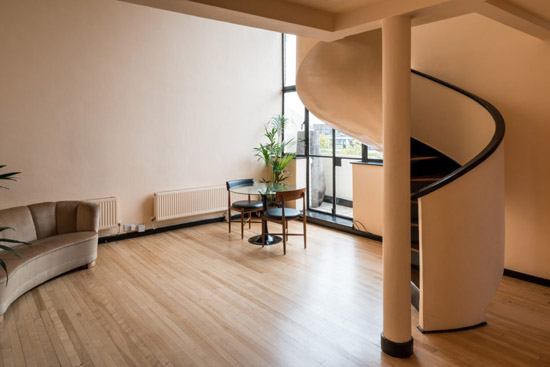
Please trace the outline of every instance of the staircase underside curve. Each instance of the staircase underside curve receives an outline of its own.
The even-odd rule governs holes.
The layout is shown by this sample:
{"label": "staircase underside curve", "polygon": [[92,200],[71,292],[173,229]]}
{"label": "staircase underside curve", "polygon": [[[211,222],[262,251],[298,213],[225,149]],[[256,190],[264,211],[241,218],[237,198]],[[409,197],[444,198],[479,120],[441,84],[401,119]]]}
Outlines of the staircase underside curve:
{"label": "staircase underside curve", "polygon": [[318,117],[332,127],[356,139],[365,144],[382,149],[382,95],[381,91],[382,79],[381,30],[380,29],[329,43],[319,42],[307,54],[299,67],[296,86],[299,95],[304,105]]}
{"label": "staircase underside curve", "polygon": [[[422,162],[446,157],[457,165],[449,171],[418,171],[411,179],[412,198],[411,207],[417,214],[411,225],[418,238],[415,249],[419,269],[415,299],[419,306],[420,327],[424,331],[448,331],[480,325],[485,321],[485,310],[499,285],[504,265],[504,184],[503,149],[500,144],[504,136],[504,122],[499,112],[488,102],[459,88],[424,74],[414,71],[411,77],[411,137],[440,154],[428,154],[412,157],[411,163],[417,166]],[[329,43],[319,42],[306,52],[298,50],[299,60],[296,89],[303,103],[312,113],[332,127],[368,145],[383,149],[382,134],[382,48],[381,30],[376,30]]]}

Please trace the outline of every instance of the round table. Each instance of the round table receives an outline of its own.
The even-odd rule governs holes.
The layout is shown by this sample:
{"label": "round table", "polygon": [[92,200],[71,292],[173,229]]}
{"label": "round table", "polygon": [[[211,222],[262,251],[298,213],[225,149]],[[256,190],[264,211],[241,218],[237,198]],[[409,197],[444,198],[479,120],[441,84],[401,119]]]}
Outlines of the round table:
{"label": "round table", "polygon": [[[267,209],[267,199],[269,195],[273,195],[278,192],[302,189],[305,187],[292,184],[284,183],[254,183],[256,184],[245,186],[239,186],[231,188],[230,192],[238,194],[249,195],[259,195],[262,197],[263,209],[265,212]],[[279,243],[282,241],[282,237],[269,235],[267,221],[263,221],[265,237],[265,245],[271,245]],[[248,242],[255,245],[263,245],[261,235],[257,235],[249,238]]]}

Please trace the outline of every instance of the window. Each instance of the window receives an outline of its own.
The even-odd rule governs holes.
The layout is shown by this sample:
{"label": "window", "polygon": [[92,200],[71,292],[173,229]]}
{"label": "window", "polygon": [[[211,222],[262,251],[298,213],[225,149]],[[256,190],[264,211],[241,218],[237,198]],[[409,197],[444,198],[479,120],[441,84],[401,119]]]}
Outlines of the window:
{"label": "window", "polygon": [[283,86],[295,86],[296,82],[296,35],[291,35],[283,34],[283,82]]}
{"label": "window", "polygon": [[368,149],[368,153],[367,160],[374,161],[382,161],[383,159],[383,152],[369,147]]}
{"label": "window", "polygon": [[336,142],[335,144],[336,156],[344,158],[362,159],[362,153],[363,145],[357,140],[337,131],[336,130],[335,135]]}
{"label": "window", "polygon": [[333,152],[333,129],[328,126],[324,122],[308,111],[309,133],[309,154],[319,156],[332,156]]}
{"label": "window", "polygon": [[283,56],[283,114],[292,121],[285,127],[284,136],[285,141],[292,139],[295,143],[289,149],[298,155],[307,159],[307,188],[308,194],[307,209],[349,218],[353,218],[352,177],[352,161],[360,160],[365,162],[370,161],[381,162],[383,157],[382,152],[362,144],[355,139],[333,129],[322,120],[307,110],[301,101],[296,91],[296,36],[283,34],[282,38]]}
{"label": "window", "polygon": [[284,135],[285,141],[289,141],[291,138],[294,143],[289,146],[289,152],[298,154],[299,155],[305,155],[305,118],[306,110],[299,98],[297,92],[294,91],[290,92],[284,93],[284,109],[283,113],[290,121],[285,127]]}

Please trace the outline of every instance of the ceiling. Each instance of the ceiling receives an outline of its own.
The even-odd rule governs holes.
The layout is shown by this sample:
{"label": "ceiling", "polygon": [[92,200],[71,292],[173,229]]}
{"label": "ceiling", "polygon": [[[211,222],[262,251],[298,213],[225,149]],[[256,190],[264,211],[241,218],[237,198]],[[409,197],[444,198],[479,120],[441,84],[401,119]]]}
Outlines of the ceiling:
{"label": "ceiling", "polygon": [[317,9],[332,13],[343,13],[351,11],[379,2],[388,2],[388,0],[286,0],[289,2],[303,5],[308,7]]}
{"label": "ceiling", "polygon": [[541,39],[550,39],[550,0],[119,0],[137,4],[222,21],[317,39],[328,42],[375,29],[380,28],[383,19],[400,15],[405,15],[411,17],[413,26],[429,23],[471,13],[477,13]]}

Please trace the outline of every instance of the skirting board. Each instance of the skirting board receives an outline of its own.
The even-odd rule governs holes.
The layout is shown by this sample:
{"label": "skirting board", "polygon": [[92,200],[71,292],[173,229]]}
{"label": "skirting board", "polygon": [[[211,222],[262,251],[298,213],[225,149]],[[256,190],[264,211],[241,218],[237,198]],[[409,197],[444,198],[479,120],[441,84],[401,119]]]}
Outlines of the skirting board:
{"label": "skirting board", "polygon": [[[195,221],[185,223],[166,226],[153,229],[149,229],[143,232],[130,232],[117,235],[107,236],[99,238],[98,243],[104,243],[118,241],[127,239],[140,237],[174,230],[196,226],[201,225],[225,221],[225,215],[220,217],[212,218],[203,220]],[[242,217],[239,215],[231,215],[233,220],[239,219]]]}
{"label": "skirting board", "polygon": [[98,241],[100,243],[104,243],[117,241],[140,237],[174,230],[191,227],[199,225],[208,224],[212,223],[225,221],[225,217],[220,217],[209,219],[191,222],[173,225],[153,229],[149,229],[143,232],[133,232],[125,233],[118,235],[100,237]]}
{"label": "skirting board", "polygon": [[550,279],[547,279],[527,274],[507,269],[504,269],[504,276],[506,276],[517,279],[544,286],[549,287],[550,287]]}

